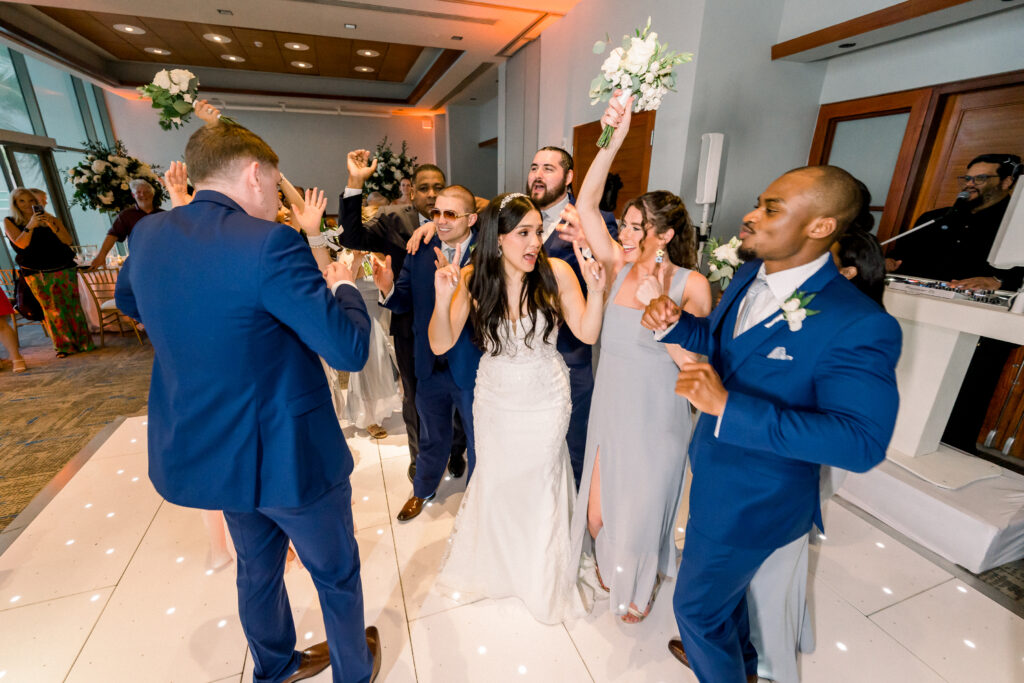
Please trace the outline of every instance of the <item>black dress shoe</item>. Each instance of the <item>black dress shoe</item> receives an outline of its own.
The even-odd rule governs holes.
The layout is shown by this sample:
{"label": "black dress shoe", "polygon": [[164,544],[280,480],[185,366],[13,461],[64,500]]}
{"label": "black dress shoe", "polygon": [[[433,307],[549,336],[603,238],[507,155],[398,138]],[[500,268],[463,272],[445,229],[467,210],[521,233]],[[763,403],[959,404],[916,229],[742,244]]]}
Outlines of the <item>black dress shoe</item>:
{"label": "black dress shoe", "polygon": [[436,495],[436,491],[425,498],[419,498],[414,495],[409,498],[397,516],[397,521],[408,521],[418,516],[422,511],[425,504],[433,499]]}
{"label": "black dress shoe", "polygon": [[408,477],[410,482],[414,482],[415,478],[416,470],[416,462],[412,461],[408,468]]}
{"label": "black dress shoe", "polygon": [[467,464],[465,456],[461,454],[457,454],[450,457],[447,468],[449,473],[455,478],[461,477],[466,471]]}
{"label": "black dress shoe", "polygon": [[381,644],[378,629],[374,626],[368,626],[365,630],[367,645],[371,655],[372,661],[372,672],[368,683],[373,683],[377,677],[381,668],[382,661]]}
{"label": "black dress shoe", "polygon": [[318,674],[329,666],[330,662],[328,644],[324,641],[313,646],[301,653],[301,658],[299,668],[281,683],[293,683],[310,678]]}

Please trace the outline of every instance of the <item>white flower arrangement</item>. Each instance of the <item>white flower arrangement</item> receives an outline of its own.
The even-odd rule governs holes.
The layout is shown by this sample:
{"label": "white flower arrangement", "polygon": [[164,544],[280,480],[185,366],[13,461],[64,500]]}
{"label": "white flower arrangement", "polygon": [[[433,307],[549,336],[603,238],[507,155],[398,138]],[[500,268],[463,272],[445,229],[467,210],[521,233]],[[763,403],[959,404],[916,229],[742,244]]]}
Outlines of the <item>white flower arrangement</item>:
{"label": "white flower arrangement", "polygon": [[814,299],[816,293],[806,294],[797,289],[781,306],[781,312],[765,324],[769,328],[780,320],[786,320],[790,331],[797,332],[802,328],[803,322],[807,317],[820,313],[820,311],[807,309],[807,305]]}
{"label": "white flower arrangement", "polygon": [[723,244],[713,237],[709,239],[705,247],[705,252],[708,262],[708,282],[718,282],[723,291],[728,285],[742,261],[738,254],[738,250],[742,243],[735,235],[727,242]]}
{"label": "white flower arrangement", "polygon": [[68,177],[75,188],[72,203],[86,209],[93,209],[106,213],[117,213],[136,204],[130,189],[130,180],[137,178],[146,179],[154,189],[154,202],[158,204],[166,195],[153,168],[137,159],[128,155],[122,142],[118,140],[111,149],[100,143],[90,142],[84,145],[89,153],[75,166],[67,170]]}
{"label": "white flower arrangement", "polygon": [[[625,103],[631,95],[636,98],[633,105],[634,111],[658,110],[665,93],[675,89],[676,79],[674,69],[679,64],[690,62],[694,54],[671,52],[666,44],[657,42],[657,32],[650,32],[651,22],[650,16],[644,29],[636,29],[633,36],[625,35],[622,46],[613,49],[601,67],[601,73],[593,79],[589,94],[592,105],[602,101],[608,101],[615,90],[621,89],[620,102]],[[614,127],[606,126],[598,142],[599,147],[608,147]],[[595,42],[594,49],[595,54],[602,54],[607,47],[608,40]]]}
{"label": "white flower arrangement", "polygon": [[377,146],[374,155],[378,163],[377,168],[364,185],[364,196],[375,191],[380,193],[392,201],[398,198],[400,194],[400,181],[404,176],[411,179],[416,165],[416,157],[410,157],[407,153],[407,143],[403,140],[400,152],[396,154],[391,148],[391,144],[386,136]]}
{"label": "white flower arrangement", "polygon": [[[194,73],[184,69],[164,70],[158,72],[151,83],[138,88],[142,97],[151,98],[153,108],[160,110],[160,126],[165,130],[180,127],[189,120],[194,110],[193,105],[197,99],[199,82]],[[223,122],[235,123],[225,117],[220,117]]]}

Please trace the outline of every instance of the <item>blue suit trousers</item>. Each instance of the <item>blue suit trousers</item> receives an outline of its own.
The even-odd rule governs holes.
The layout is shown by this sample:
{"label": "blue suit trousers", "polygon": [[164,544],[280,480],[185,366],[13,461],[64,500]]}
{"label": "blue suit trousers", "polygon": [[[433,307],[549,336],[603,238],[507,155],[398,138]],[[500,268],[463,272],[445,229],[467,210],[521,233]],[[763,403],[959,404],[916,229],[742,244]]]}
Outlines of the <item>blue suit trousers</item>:
{"label": "blue suit trousers", "polygon": [[454,381],[449,368],[436,370],[430,377],[419,380],[417,385],[416,402],[420,428],[419,443],[420,451],[416,461],[417,466],[414,482],[414,495],[423,499],[436,491],[442,479],[451,454],[456,408],[465,433],[467,456],[467,483],[472,475],[475,465],[475,450],[472,413],[473,389],[462,389]]}
{"label": "blue suit trousers", "polygon": [[294,623],[283,577],[289,538],[316,585],[324,618],[334,683],[365,683],[372,673],[372,658],[366,643],[359,557],[351,513],[351,485],[345,480],[308,505],[296,508],[259,508],[252,512],[225,512],[225,517],[237,554],[237,580],[239,615],[255,664],[254,683],[278,683],[296,671],[300,662],[300,653],[295,650],[296,638]]}

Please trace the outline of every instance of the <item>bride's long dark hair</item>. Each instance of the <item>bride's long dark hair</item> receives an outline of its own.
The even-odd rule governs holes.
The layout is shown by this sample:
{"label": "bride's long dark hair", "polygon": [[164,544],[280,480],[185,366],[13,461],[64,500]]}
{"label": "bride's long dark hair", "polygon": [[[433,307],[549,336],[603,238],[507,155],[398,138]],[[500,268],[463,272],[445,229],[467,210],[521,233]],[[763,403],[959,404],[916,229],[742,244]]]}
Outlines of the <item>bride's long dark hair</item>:
{"label": "bride's long dark hair", "polygon": [[[474,302],[470,314],[476,344],[496,356],[503,351],[502,328],[507,326],[510,313],[504,269],[497,236],[511,233],[530,211],[539,211],[526,195],[516,194],[504,201],[508,195],[501,195],[491,200],[484,212],[480,213],[478,238],[472,257],[473,270],[468,283],[470,296]],[[514,317],[519,318],[522,310],[534,322],[524,339],[528,347],[535,336],[539,313],[544,319],[543,340],[547,341],[562,316],[556,280],[543,247],[539,252],[534,270],[525,273],[518,309]]]}

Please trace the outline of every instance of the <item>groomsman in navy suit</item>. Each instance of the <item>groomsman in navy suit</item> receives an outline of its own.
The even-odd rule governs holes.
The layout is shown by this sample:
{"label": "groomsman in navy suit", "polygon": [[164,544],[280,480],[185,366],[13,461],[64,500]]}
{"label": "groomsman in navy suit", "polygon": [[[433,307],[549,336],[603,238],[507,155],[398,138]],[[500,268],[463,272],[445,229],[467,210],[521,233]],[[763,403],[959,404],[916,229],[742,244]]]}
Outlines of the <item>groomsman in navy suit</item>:
{"label": "groomsman in navy suit", "polygon": [[397,313],[411,313],[413,319],[415,368],[417,385],[416,403],[420,427],[420,448],[414,480],[413,493],[397,516],[398,521],[408,521],[419,515],[425,504],[433,498],[442,479],[452,443],[455,413],[459,416],[466,438],[469,479],[475,466],[472,408],[476,372],[481,353],[473,343],[471,327],[467,325],[454,347],[439,357],[431,351],[428,338],[428,327],[435,303],[434,277],[438,267],[454,263],[466,266],[476,236],[472,229],[477,219],[474,195],[464,187],[453,184],[440,192],[430,215],[437,232],[425,248],[406,256],[396,282],[389,255],[384,264],[375,264],[374,279],[381,292],[383,305]]}
{"label": "groomsman in navy suit", "polygon": [[[119,310],[144,322],[155,351],[149,402],[149,474],[157,491],[173,504],[223,511],[237,552],[237,583],[240,618],[255,665],[257,683],[290,683],[311,677],[330,665],[334,683],[372,682],[380,669],[380,639],[374,626],[365,630],[358,550],[353,529],[349,476],[354,463],[337,421],[319,355],[338,370],[359,371],[367,359],[370,321],[350,272],[335,262],[322,275],[308,247],[293,228],[272,222],[278,209],[278,157],[265,142],[241,126],[220,123],[205,126],[190,137],[184,156],[197,191],[189,205],[148,217],[130,236],[131,253],[117,281],[116,300]],[[317,586],[328,640],[301,652],[295,651],[296,634],[283,576],[290,538]],[[307,193],[306,207],[295,216],[316,237],[325,202]]]}
{"label": "groomsman in navy suit", "polygon": [[[528,174],[526,192],[542,213],[544,247],[548,256],[566,261],[573,269],[582,287],[586,287],[571,241],[564,240],[556,228],[562,221],[561,215],[564,208],[575,201],[568,191],[574,176],[572,155],[560,147],[549,146],[540,149],[534,156]],[[557,347],[569,369],[570,375],[572,410],[566,439],[575,483],[578,489],[585,456],[586,437],[594,380],[592,347],[578,340],[566,325],[562,325],[557,336]],[[612,214],[603,212],[612,238],[617,238],[617,225]]]}
{"label": "groomsman in navy suit", "polygon": [[896,321],[837,272],[828,249],[859,211],[860,195],[856,181],[841,168],[821,166],[796,169],[775,180],[758,199],[757,207],[743,218],[741,256],[745,261],[712,314],[703,320],[683,312],[665,296],[650,302],[642,324],[659,333],[661,340],[707,356],[709,363],[694,363],[680,371],[676,391],[703,412],[689,446],[693,477],[684,547],[673,605],[682,640],[670,641],[669,650],[707,683],[757,681],[757,654],[750,642],[746,592],[755,571],[773,551],[808,533],[815,521],[820,525],[819,469],[822,464],[862,473],[882,462],[894,427],[898,404],[895,369],[901,348],[901,330]]}

